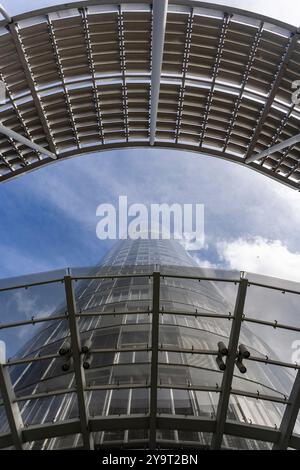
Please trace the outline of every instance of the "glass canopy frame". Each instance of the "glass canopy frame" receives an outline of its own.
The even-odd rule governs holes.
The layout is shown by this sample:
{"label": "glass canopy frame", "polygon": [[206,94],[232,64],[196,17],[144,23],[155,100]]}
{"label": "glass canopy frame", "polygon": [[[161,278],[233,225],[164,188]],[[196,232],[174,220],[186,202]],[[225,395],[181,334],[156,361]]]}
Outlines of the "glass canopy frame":
{"label": "glass canopy frame", "polygon": [[[41,275],[40,280],[37,275],[28,282],[12,282],[0,287],[0,295],[22,289],[26,290],[40,286],[48,286],[54,283],[60,283],[64,288],[66,310],[62,313],[53,313],[19,321],[0,324],[0,332],[39,323],[45,325],[56,320],[66,320],[68,327],[68,337],[71,343],[72,369],[72,385],[67,388],[58,388],[53,390],[25,395],[16,394],[11,379],[9,367],[37,362],[41,363],[51,358],[59,358],[59,352],[51,355],[36,355],[32,357],[15,357],[6,361],[0,365],[0,378],[1,406],[5,408],[9,431],[0,434],[0,448],[13,447],[24,450],[29,442],[79,434],[81,443],[76,446],[93,450],[95,433],[102,431],[136,430],[140,429],[147,430],[148,438],[135,441],[133,446],[153,449],[161,447],[177,447],[176,441],[160,442],[157,436],[157,429],[191,431],[210,433],[212,437],[209,446],[188,442],[180,442],[180,447],[221,449],[224,435],[252,439],[269,443],[273,449],[300,448],[300,435],[293,433],[300,406],[300,364],[285,362],[272,358],[250,356],[245,362],[250,361],[297,371],[289,396],[278,395],[235,389],[233,381],[235,370],[235,364],[242,325],[247,322],[299,333],[300,327],[247,316],[244,309],[247,292],[251,286],[287,294],[300,295],[300,290],[290,287],[294,284],[270,278],[266,284],[263,277],[249,276],[250,281],[245,273],[223,272],[216,275],[208,270],[206,275],[179,275],[164,267],[152,269],[144,266],[141,271],[135,266],[136,273],[124,274],[89,275],[86,270],[69,271],[64,275]],[[147,277],[152,286],[152,297],[151,304],[145,311],[129,312],[132,317],[143,313],[151,318],[151,332],[149,345],[141,347],[135,345],[125,348],[119,348],[120,352],[151,352],[150,380],[132,382],[132,378],[126,383],[113,383],[98,385],[87,384],[82,351],[83,339],[78,326],[80,319],[100,315],[117,316],[129,313],[112,309],[101,314],[91,310],[81,311],[76,302],[76,283],[104,279],[116,280],[135,279]],[[235,285],[237,289],[233,313],[217,314],[195,310],[189,312],[172,309],[172,315],[207,318],[214,317],[227,319],[231,324],[225,372],[221,372],[221,385],[212,386],[190,383],[184,385],[180,383],[170,385],[159,380],[160,354],[168,351],[186,353],[194,355],[207,355],[217,359],[218,353],[218,346],[214,349],[180,348],[170,347],[161,343],[159,332],[162,327],[161,317],[168,313],[161,303],[161,284],[166,280],[179,279],[185,282],[209,282]],[[172,388],[211,392],[219,396],[216,414],[211,419],[195,416],[165,414],[158,410],[158,391]],[[91,391],[116,390],[136,390],[140,388],[148,389],[150,397],[147,413],[134,415],[125,413],[115,416],[90,415],[88,403],[88,395]],[[79,414],[76,418],[24,426],[19,406],[21,402],[63,395],[76,394]],[[253,399],[281,404],[285,407],[279,427],[263,426],[246,422],[241,423],[228,419],[227,413],[231,397],[240,395]],[[108,352],[118,352],[116,348],[100,348],[89,351],[93,354],[104,354]],[[132,443],[119,442],[120,447],[131,447]]]}

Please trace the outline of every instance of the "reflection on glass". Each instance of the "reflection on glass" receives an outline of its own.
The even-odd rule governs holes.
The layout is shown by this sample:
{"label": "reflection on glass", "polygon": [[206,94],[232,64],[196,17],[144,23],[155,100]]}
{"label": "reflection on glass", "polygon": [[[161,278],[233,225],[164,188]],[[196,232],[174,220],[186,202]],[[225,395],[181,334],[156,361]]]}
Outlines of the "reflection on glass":
{"label": "reflection on glass", "polygon": [[[177,242],[157,240],[123,241],[118,243],[97,268],[79,273],[92,276],[106,275],[106,278],[88,279],[74,282],[78,324],[82,345],[87,340],[91,341],[92,354],[89,368],[84,370],[86,385],[87,409],[91,417],[137,415],[148,418],[150,412],[152,301],[153,278],[149,275],[159,268],[162,274],[160,298],[157,409],[158,416],[164,415],[214,420],[216,416],[223,376],[216,363],[216,352],[219,340],[228,344],[238,286],[233,281],[239,280],[239,273],[201,269]],[[48,308],[49,322],[25,326],[23,340],[19,333],[18,351],[12,359],[30,357],[33,361],[9,366],[9,373],[17,396],[23,422],[26,426],[77,419],[79,415],[73,364],[63,371],[69,357],[58,355],[59,349],[68,342],[69,328],[67,319],[50,319],[54,315],[66,315],[66,303],[58,296],[55,310]],[[247,374],[241,374],[235,367],[227,418],[231,421],[279,428],[285,407],[284,401],[289,395],[295,374],[292,369],[247,359]],[[282,342],[275,350],[269,347],[269,339],[274,333],[285,339],[285,345],[299,333],[248,322],[246,317],[242,324],[240,342],[246,344],[252,358],[280,357]],[[93,434],[96,447],[144,442],[149,439],[149,430],[136,427],[128,430],[111,429]],[[156,437],[160,443],[175,442],[180,446],[190,442],[204,447],[211,443],[211,434],[177,429],[157,429]],[[82,446],[81,434],[59,438],[52,438],[29,443],[30,448],[53,449]],[[226,448],[266,449],[270,444],[226,435],[221,446]],[[266,299],[265,305],[254,303],[253,285],[245,306],[245,315],[254,320],[256,313],[264,312],[266,303],[272,311],[271,293]],[[292,299],[288,308],[296,310],[298,297],[292,294],[276,305],[277,311]],[[1,434],[8,431],[4,407],[0,403],[0,424]],[[198,280],[194,278],[206,276],[219,280]],[[26,328],[34,328],[34,333],[27,337]],[[121,278],[107,277],[121,274],[130,276]],[[9,305],[9,291],[3,297]],[[18,311],[16,320],[26,313]],[[7,328],[6,339],[13,338]],[[34,303],[33,316],[39,310]],[[47,296],[39,302],[46,305]],[[34,395],[39,393],[45,395],[35,399]],[[294,432],[299,432],[298,422]],[[43,288],[44,296],[48,289]]]}

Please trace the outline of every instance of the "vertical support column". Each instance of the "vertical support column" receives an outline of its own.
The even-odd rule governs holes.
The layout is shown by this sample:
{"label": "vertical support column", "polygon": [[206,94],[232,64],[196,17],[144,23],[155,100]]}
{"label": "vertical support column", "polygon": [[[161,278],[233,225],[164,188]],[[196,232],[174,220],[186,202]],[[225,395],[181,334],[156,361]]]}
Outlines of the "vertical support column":
{"label": "vertical support column", "polygon": [[11,23],[12,22],[12,18],[11,17],[7,11],[2,5],[1,3],[0,5],[0,11],[1,15],[5,18],[8,23]]}
{"label": "vertical support column", "polygon": [[21,415],[18,404],[15,400],[15,396],[13,386],[9,374],[7,367],[3,364],[0,363],[0,389],[2,397],[3,402],[5,407],[7,418],[11,432],[13,443],[16,449],[21,450],[23,449],[22,437],[22,433],[23,423]]}
{"label": "vertical support column", "polygon": [[89,431],[89,421],[88,408],[86,400],[85,391],[86,384],[84,371],[81,362],[81,346],[79,333],[77,324],[76,315],[75,299],[71,275],[68,275],[64,277],[68,315],[71,343],[71,347],[73,359],[75,379],[77,394],[79,412],[79,416],[81,424],[81,430],[83,438],[83,444],[85,449],[93,449],[93,441],[91,433]]}
{"label": "vertical support column", "polygon": [[151,377],[150,400],[150,428],[149,445],[152,450],[156,448],[156,432],[157,410],[157,397],[158,375],[158,359],[159,337],[159,321],[160,299],[160,272],[153,272],[153,286],[152,309],[152,323],[151,346]]}
{"label": "vertical support column", "polygon": [[219,449],[221,446],[224,430],[228,408],[230,395],[237,352],[242,320],[247,289],[248,284],[248,280],[241,277],[238,290],[233,318],[228,347],[228,354],[226,362],[226,368],[223,377],[216,418],[216,429],[212,438],[211,449]]}
{"label": "vertical support column", "polygon": [[287,405],[281,422],[280,429],[280,436],[278,442],[273,445],[273,450],[285,450],[288,446],[291,435],[292,435],[300,407],[300,370],[298,370],[289,399],[289,403]]}
{"label": "vertical support column", "polygon": [[162,67],[164,44],[165,33],[167,14],[168,4],[168,0],[153,0],[153,23],[152,46],[152,60],[151,83],[151,92],[150,115],[150,145],[154,145],[155,141],[156,128],[158,108]]}

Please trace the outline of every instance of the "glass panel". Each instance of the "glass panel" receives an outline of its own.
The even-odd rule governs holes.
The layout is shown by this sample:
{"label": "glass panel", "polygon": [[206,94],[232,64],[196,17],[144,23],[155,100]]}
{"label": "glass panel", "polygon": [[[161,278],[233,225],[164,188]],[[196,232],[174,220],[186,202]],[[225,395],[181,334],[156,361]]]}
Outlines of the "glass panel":
{"label": "glass panel", "polygon": [[[64,286],[61,282],[49,284],[0,292],[1,316],[1,323],[13,323],[31,320],[65,314],[65,299]],[[51,321],[44,323],[35,323],[12,328],[4,328],[0,329],[0,340],[4,341],[6,345],[6,357],[10,358],[16,355],[20,357],[33,354],[47,344],[55,339],[57,332],[63,330],[62,321]]]}
{"label": "glass panel", "polygon": [[234,395],[231,395],[228,408],[227,419],[250,424],[272,427],[272,428],[279,427],[285,410],[286,405],[253,398]]}
{"label": "glass panel", "polygon": [[129,390],[127,389],[120,389],[118,390],[113,390],[111,394],[109,409],[108,414],[111,415],[116,415],[127,414],[129,410],[128,411],[129,405]]}
{"label": "glass panel", "polygon": [[110,384],[149,384],[150,378],[150,365],[140,364],[125,365],[121,364],[117,364],[111,367],[103,367],[96,369],[90,369],[86,371],[86,380],[89,385],[102,385],[104,386]]}
{"label": "glass panel", "polygon": [[10,433],[10,430],[4,405],[0,405],[0,433]]}
{"label": "glass panel", "polygon": [[158,370],[158,379],[160,385],[185,385],[186,387],[194,385],[201,386],[211,387],[215,389],[221,386],[222,378],[223,374],[219,371],[212,371],[205,369],[195,368],[188,366],[184,365],[180,366],[166,365],[159,365]]}
{"label": "glass panel", "polygon": [[75,435],[71,435],[59,437],[50,440],[49,446],[47,448],[48,450],[63,449],[68,449],[81,447],[83,445],[82,436],[81,434],[77,434]]}
{"label": "glass panel", "polygon": [[79,417],[77,398],[77,394],[71,393],[69,394],[52,396],[35,399],[24,401],[20,401],[19,405],[23,421],[25,426],[38,424],[41,423],[50,423]]}
{"label": "glass panel", "polygon": [[[237,286],[232,283],[228,283],[202,280],[201,281],[190,279],[170,278],[166,277],[161,279],[161,308],[166,311],[191,312],[196,312],[204,314],[228,315],[233,309],[237,291]],[[191,275],[199,275],[197,272]]]}
{"label": "glass panel", "polygon": [[[241,339],[248,347],[248,344],[252,344],[256,351],[250,353],[252,357],[266,358],[272,360],[294,364],[296,363],[295,348],[299,341],[299,334],[300,333],[262,325],[255,325],[251,323],[243,322],[241,330]],[[282,386],[278,389],[286,390],[286,394],[290,392],[295,372],[293,368],[285,368],[277,366],[269,366],[265,367],[262,363],[262,368],[266,369],[270,367],[268,375],[270,382],[282,383]],[[250,370],[252,361],[245,360],[246,367]]]}
{"label": "glass panel", "polygon": [[150,393],[149,389],[132,389],[131,392],[131,396],[130,403],[131,401],[130,410],[130,414],[147,414],[149,411],[149,393]]}
{"label": "glass panel", "polygon": [[300,409],[297,416],[297,419],[294,427],[293,434],[295,434],[300,435]]}
{"label": "glass panel", "polygon": [[167,445],[167,441],[173,441],[177,443],[179,449],[183,443],[187,445],[198,447],[196,446],[209,446],[211,442],[212,434],[204,432],[198,432],[182,430],[173,430],[159,429],[156,434],[157,442],[163,446]]}
{"label": "glass panel", "polygon": [[272,448],[272,444],[267,442],[252,439],[248,439],[240,437],[227,435],[224,435],[222,441],[222,448],[228,449],[241,450],[271,450]]}
{"label": "glass panel", "polygon": [[196,406],[196,414],[201,417],[215,419],[216,415],[219,398],[219,393],[202,391],[194,391]]}
{"label": "glass panel", "polygon": [[244,310],[246,317],[254,318],[274,323],[276,321],[281,324],[293,326],[299,328],[299,316],[298,314],[300,306],[300,284],[298,290],[299,294],[290,293],[283,290],[278,290],[257,286],[250,285],[247,291],[245,306]]}
{"label": "glass panel", "polygon": [[191,327],[187,326],[188,320],[187,318],[182,321],[186,322],[186,326],[176,326],[176,324],[167,324],[167,322],[178,321],[182,320],[176,320],[171,316],[163,315],[163,325],[161,325],[159,335],[159,342],[163,347],[171,346],[175,346],[179,349],[183,348],[186,349],[203,349],[216,351],[218,346],[217,345],[219,341],[228,342],[228,338],[231,321],[219,319],[218,320],[212,319],[198,321],[198,328]]}

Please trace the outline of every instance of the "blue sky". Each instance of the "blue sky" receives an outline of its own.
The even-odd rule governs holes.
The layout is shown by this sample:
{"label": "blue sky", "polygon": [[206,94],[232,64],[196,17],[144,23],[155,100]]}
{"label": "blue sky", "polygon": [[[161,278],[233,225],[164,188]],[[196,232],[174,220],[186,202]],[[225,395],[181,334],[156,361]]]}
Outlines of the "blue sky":
{"label": "blue sky", "polygon": [[[205,248],[197,253],[200,264],[254,271],[299,280],[300,250],[300,194],[244,167],[211,157],[182,152],[138,149],[107,152],[83,156],[60,162],[0,185],[0,278],[70,266],[94,265],[107,250],[109,244],[96,238],[96,207],[103,202],[116,203],[118,195],[127,194],[129,203],[201,203],[205,205]],[[300,23],[298,0],[256,2],[227,0],[230,4],[272,16],[295,24]],[[13,14],[57,3],[53,1],[26,1],[2,0],[2,4]]]}
{"label": "blue sky", "polygon": [[[205,247],[196,254],[200,265],[238,269],[300,281],[300,194],[247,168],[215,158],[182,152],[143,149],[106,152],[78,157],[57,163],[0,185],[0,278],[8,277],[72,266],[90,266],[98,262],[111,244],[99,240],[96,236],[96,207],[102,203],[117,203],[118,195],[128,195],[128,203],[200,203],[205,205]],[[265,14],[298,25],[300,24],[300,11],[297,0],[234,1],[230,4]],[[2,4],[13,14],[61,2],[2,0]],[[16,315],[24,316],[24,298],[16,297],[10,305]],[[26,294],[28,310],[35,309],[35,292]],[[271,305],[270,320],[284,310],[281,306]],[[286,339],[280,331],[274,344],[282,345],[285,340],[290,345],[291,338]],[[17,344],[22,337],[7,338],[9,344]],[[45,310],[51,310],[52,305],[45,305]],[[290,354],[288,346],[285,351]]]}

